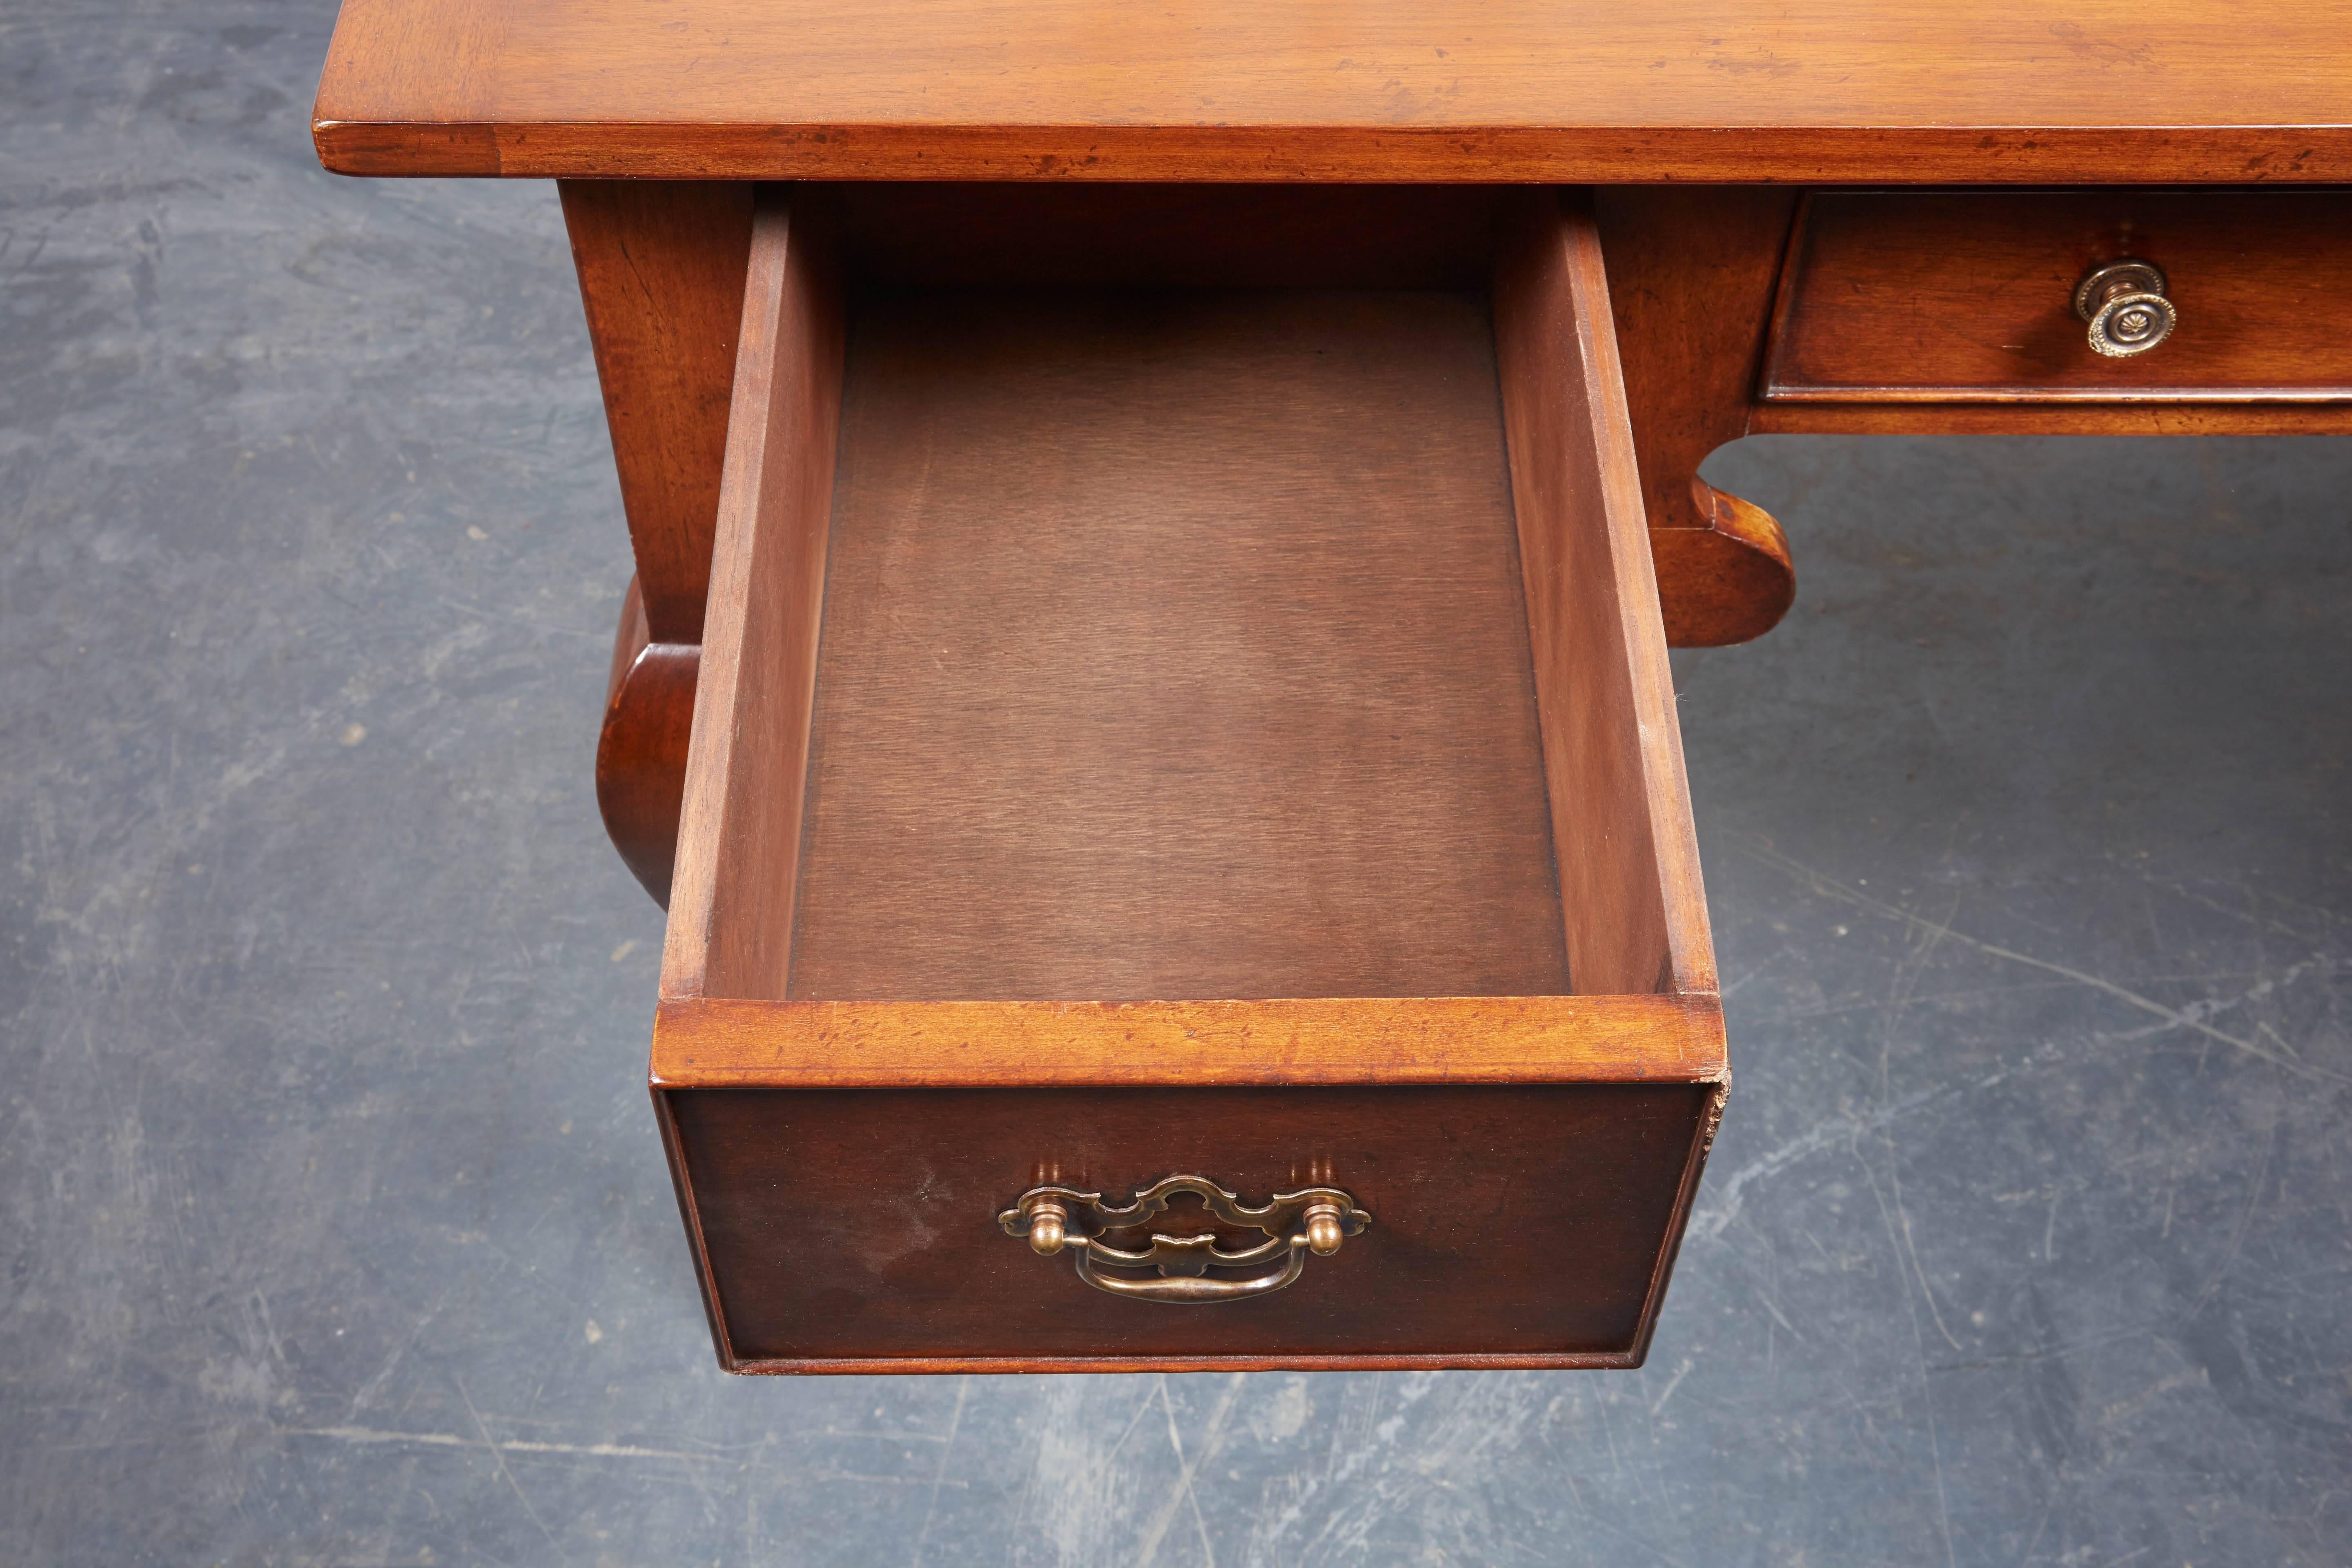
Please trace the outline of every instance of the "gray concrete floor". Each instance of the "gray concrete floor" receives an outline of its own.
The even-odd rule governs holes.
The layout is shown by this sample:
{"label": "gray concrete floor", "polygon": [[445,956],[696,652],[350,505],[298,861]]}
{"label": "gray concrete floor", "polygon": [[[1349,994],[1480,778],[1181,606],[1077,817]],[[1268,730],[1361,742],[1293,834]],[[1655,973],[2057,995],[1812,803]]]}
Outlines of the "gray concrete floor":
{"label": "gray concrete floor", "polygon": [[1761,644],[1676,659],[1738,1082],[1648,1368],[1636,1373],[731,1381],[714,1370],[641,1081],[661,921],[602,841],[589,780],[605,649],[628,558],[554,195],[543,184],[343,183],[316,169],[303,123],[331,14],[325,4],[0,6],[0,1560],[30,1563],[1476,1563],[2266,1565],[2352,1561],[2352,970],[2351,441],[1758,440],[1719,456],[1715,477],[1787,519],[1804,569],[1798,611]]}

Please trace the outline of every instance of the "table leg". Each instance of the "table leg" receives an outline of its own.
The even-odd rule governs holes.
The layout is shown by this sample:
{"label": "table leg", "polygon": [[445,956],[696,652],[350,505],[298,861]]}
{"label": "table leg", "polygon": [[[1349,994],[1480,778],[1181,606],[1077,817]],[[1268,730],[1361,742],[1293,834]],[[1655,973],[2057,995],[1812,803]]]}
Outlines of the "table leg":
{"label": "table leg", "polygon": [[700,650],[699,645],[652,641],[638,580],[631,578],[616,637],[595,766],[596,798],[609,835],[624,861],[655,900],[667,909],[675,859]]}
{"label": "table leg", "polygon": [[630,871],[666,906],[671,879],[751,230],[753,186],[741,184],[565,180],[560,188],[607,412],[623,500],[637,564],[621,615],[596,763],[597,799],[609,834]]}
{"label": "table leg", "polygon": [[692,645],[700,641],[751,231],[753,185],[737,183],[563,181],[560,187],[604,395],[651,641]]}
{"label": "table leg", "polygon": [[1708,452],[1747,433],[1754,384],[1797,193],[1777,187],[1601,187],[1595,200],[1668,640],[1674,647],[1720,646],[1759,637],[1778,622],[1793,599],[1794,579],[1787,544],[1777,522],[1760,508],[1708,486],[1696,473]]}

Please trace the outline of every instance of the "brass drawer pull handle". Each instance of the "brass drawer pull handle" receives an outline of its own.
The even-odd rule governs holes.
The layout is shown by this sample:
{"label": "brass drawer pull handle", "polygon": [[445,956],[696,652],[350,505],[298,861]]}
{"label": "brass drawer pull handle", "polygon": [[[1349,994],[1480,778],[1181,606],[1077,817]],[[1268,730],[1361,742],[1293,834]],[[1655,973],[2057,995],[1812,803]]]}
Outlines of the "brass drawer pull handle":
{"label": "brass drawer pull handle", "polygon": [[2126,258],[2093,268],[2076,286],[2074,296],[2074,312],[2088,324],[2088,345],[2103,357],[2130,357],[2152,351],[2168,337],[2177,322],[2177,309],[2168,298],[2165,274],[2152,263]]}
{"label": "brass drawer pull handle", "polygon": [[[1027,1239],[1033,1250],[1045,1257],[1069,1248],[1079,1277],[1098,1290],[1139,1300],[1183,1303],[1211,1303],[1262,1296],[1285,1289],[1301,1276],[1308,1251],[1323,1257],[1337,1253],[1344,1237],[1360,1234],[1372,1218],[1343,1189],[1314,1187],[1276,1194],[1265,1205],[1253,1208],[1240,1204],[1237,1194],[1197,1175],[1168,1175],[1136,1194],[1124,1208],[1106,1205],[1101,1194],[1053,1185],[1034,1187],[997,1217],[1008,1235]],[[1269,1239],[1234,1252],[1223,1249],[1213,1234],[1171,1235],[1154,1232],[1143,1251],[1113,1247],[1101,1239],[1104,1232],[1137,1228],[1167,1210],[1171,1198],[1186,1194],[1199,1197],[1207,1214],[1229,1226],[1261,1230]],[[1238,1279],[1209,1278],[1208,1268],[1239,1268],[1278,1262],[1275,1270]],[[1104,1268],[1156,1269],[1158,1279],[1101,1273]]]}

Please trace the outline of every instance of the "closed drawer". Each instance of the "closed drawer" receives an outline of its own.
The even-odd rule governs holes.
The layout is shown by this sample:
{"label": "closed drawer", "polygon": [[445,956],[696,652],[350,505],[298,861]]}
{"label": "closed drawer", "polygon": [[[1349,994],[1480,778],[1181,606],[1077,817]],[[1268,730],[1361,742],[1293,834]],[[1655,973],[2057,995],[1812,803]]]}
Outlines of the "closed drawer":
{"label": "closed drawer", "polygon": [[[2040,193],[1813,193],[1800,213],[1776,305],[1759,395],[1767,401],[2337,401],[2352,399],[2352,334],[2341,323],[2352,289],[2352,194],[2336,191],[2179,192],[2100,189]],[[2178,320],[2168,335],[2145,352],[2113,358],[2095,352],[2075,300],[2077,286],[2101,267],[2128,258],[2153,264]]]}
{"label": "closed drawer", "polygon": [[1633,1364],[1642,1356],[1722,1097],[1724,1043],[1664,647],[1597,245],[1589,218],[1544,195],[1509,219],[1487,289],[877,288],[837,277],[822,223],[771,201],[758,217],[653,1057],[652,1083],[723,1364],[744,1371]]}

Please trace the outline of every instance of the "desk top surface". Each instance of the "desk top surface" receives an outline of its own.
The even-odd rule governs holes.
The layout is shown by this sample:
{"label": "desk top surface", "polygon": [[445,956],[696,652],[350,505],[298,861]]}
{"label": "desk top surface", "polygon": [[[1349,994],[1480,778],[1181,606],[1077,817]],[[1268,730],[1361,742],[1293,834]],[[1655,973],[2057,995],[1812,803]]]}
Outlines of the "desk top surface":
{"label": "desk top surface", "polygon": [[1045,178],[1365,181],[2242,182],[2352,180],[2352,0],[344,0],[317,102],[315,137],[325,164],[346,174],[860,179]]}

